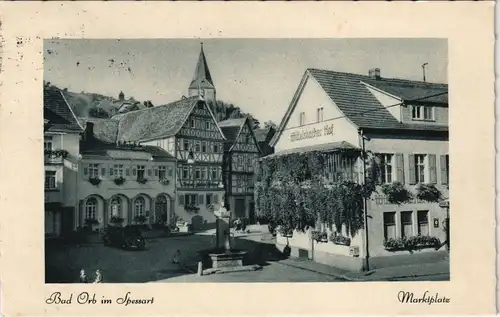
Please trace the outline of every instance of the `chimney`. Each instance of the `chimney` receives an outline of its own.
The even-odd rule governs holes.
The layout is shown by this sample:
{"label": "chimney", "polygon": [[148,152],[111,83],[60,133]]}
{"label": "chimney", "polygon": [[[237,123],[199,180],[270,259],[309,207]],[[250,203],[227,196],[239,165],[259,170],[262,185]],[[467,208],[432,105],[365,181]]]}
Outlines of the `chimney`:
{"label": "chimney", "polygon": [[84,139],[85,141],[89,141],[92,140],[94,133],[94,123],[86,121],[86,127],[84,135]]}
{"label": "chimney", "polygon": [[381,78],[380,73],[380,69],[378,68],[374,68],[369,70],[369,77],[373,78],[374,79],[379,79]]}

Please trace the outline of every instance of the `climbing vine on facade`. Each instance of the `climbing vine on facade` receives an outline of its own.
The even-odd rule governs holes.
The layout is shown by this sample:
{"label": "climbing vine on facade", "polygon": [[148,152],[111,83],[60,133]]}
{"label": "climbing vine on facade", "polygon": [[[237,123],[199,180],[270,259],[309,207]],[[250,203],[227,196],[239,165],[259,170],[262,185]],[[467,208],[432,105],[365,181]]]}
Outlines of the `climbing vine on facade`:
{"label": "climbing vine on facade", "polygon": [[[255,197],[258,216],[269,220],[280,228],[281,233],[286,233],[295,230],[304,231],[320,222],[334,228],[339,232],[344,228],[347,234],[354,236],[363,226],[363,210],[364,198],[370,196],[375,187],[370,181],[363,185],[348,180],[333,182],[329,181],[325,174],[328,153],[314,151],[305,153],[295,153],[287,155],[277,156],[262,159],[256,171]],[[341,153],[347,156],[352,155],[356,158],[359,152],[346,152]]]}

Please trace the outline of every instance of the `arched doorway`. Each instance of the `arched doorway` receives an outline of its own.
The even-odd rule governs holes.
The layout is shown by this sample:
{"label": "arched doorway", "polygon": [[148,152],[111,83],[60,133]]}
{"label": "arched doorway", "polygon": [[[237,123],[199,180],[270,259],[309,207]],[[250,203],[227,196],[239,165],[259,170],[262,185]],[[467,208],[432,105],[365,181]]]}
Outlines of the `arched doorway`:
{"label": "arched doorway", "polygon": [[155,199],[155,222],[158,224],[162,224],[166,225],[168,224],[169,216],[169,206],[170,200],[166,195],[162,194]]}

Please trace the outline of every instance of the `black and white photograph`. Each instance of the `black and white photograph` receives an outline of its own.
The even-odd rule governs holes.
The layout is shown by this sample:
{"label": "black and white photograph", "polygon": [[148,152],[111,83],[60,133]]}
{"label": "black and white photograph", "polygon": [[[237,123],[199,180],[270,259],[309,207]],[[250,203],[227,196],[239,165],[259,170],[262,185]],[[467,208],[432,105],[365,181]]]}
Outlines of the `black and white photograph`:
{"label": "black and white photograph", "polygon": [[62,39],[44,39],[43,107],[45,283],[155,283],[437,281],[450,281],[450,196],[448,73],[448,40],[427,38],[329,39]]}

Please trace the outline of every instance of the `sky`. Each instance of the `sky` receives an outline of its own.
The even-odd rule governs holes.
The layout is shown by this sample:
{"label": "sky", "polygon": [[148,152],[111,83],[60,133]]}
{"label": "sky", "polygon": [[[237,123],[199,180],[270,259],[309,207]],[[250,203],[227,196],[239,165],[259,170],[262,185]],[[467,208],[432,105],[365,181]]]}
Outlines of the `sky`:
{"label": "sky", "polygon": [[307,68],[319,68],[367,75],[370,68],[380,68],[382,77],[422,80],[422,64],[427,62],[426,77],[428,82],[447,83],[448,50],[446,39],[135,39],[57,39],[44,41],[44,79],[61,88],[76,92],[84,91],[117,97],[120,91],[124,92],[126,98],[133,97],[138,101],[151,100],[155,106],[175,101],[188,94],[188,87],[193,77],[202,41],[208,65],[217,91],[217,99],[232,103],[263,122],[271,120],[279,124],[289,105],[304,73]]}

